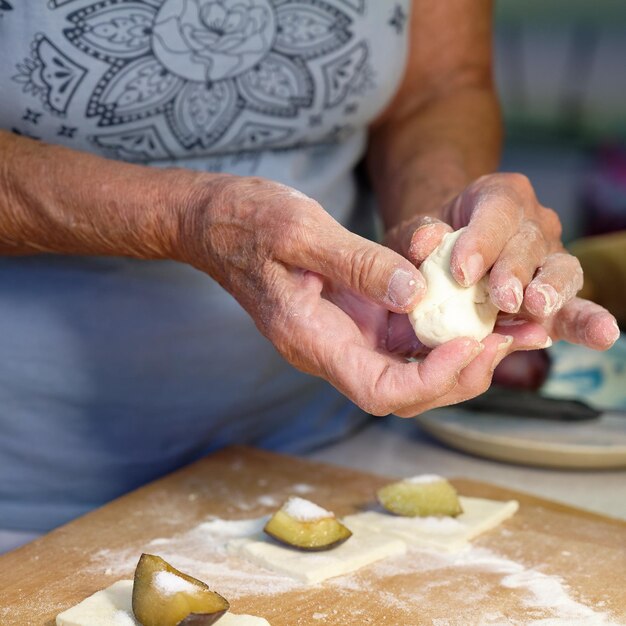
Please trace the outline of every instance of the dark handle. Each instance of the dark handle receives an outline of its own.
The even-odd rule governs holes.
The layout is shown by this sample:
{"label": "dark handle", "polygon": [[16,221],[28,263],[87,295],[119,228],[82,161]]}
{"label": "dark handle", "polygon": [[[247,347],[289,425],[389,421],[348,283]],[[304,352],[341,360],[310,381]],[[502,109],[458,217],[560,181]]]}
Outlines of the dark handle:
{"label": "dark handle", "polygon": [[511,389],[493,386],[487,392],[460,405],[464,409],[474,412],[495,413],[519,417],[524,417],[562,421],[580,421],[596,419],[604,412],[593,408],[581,401],[577,400],[546,398],[535,392],[525,390]]}

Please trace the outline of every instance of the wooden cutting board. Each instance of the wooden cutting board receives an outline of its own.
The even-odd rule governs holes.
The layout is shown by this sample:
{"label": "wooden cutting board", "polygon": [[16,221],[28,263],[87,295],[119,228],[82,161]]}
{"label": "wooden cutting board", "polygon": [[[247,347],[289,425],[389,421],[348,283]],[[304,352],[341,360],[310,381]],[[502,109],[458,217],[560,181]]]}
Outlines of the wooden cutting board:
{"label": "wooden cutting board", "polygon": [[[471,551],[461,562],[441,565],[433,555],[406,555],[380,567],[367,568],[349,578],[304,589],[236,595],[231,601],[233,612],[261,615],[274,626],[387,624],[395,626],[497,624],[523,624],[559,613],[546,606],[558,601],[564,588],[570,599],[596,613],[606,613],[612,624],[626,624],[626,523],[486,484],[461,479],[452,481],[461,494],[504,500],[514,498],[522,505],[517,515],[499,528],[475,540]],[[133,564],[150,540],[158,539],[150,551],[176,533],[186,533],[209,515],[238,520],[272,512],[271,502],[293,495],[295,484],[309,498],[343,516],[371,504],[375,490],[390,480],[379,476],[245,448],[229,448],[121,498],[0,559],[0,622],[2,626],[54,625],[54,615],[118,579],[132,577]],[[504,574],[489,567],[489,554],[505,558],[530,572],[530,588],[502,584]],[[596,624],[590,612],[588,619],[562,621],[563,625]],[[117,555],[131,556],[131,562],[116,563]],[[208,583],[219,592],[219,579]],[[544,609],[537,606],[537,597],[546,605]],[[476,553],[483,564],[472,562]]]}

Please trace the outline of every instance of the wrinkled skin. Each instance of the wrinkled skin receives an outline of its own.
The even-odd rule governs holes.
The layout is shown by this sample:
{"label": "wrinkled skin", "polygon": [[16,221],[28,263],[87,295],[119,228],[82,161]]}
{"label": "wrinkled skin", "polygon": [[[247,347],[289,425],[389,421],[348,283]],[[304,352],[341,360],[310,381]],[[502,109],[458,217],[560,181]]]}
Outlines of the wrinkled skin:
{"label": "wrinkled skin", "polygon": [[[497,175],[481,178],[427,220],[419,217],[389,230],[388,242],[395,250],[366,240],[344,229],[316,202],[297,191],[265,179],[178,170],[161,170],[115,162],[0,132],[12,168],[0,190],[0,252],[7,254],[51,253],[97,255],[121,255],[135,258],[172,259],[189,263],[216,279],[245,307],[259,328],[289,362],[307,372],[325,378],[368,412],[411,416],[433,407],[455,403],[483,392],[490,386],[493,369],[509,351],[545,347],[550,334],[600,349],[608,347],[619,334],[611,316],[595,304],[571,298],[581,280],[575,264],[562,251],[553,214],[538,205],[524,177]],[[424,280],[416,267],[451,227],[457,228],[469,222],[470,230],[458,242],[452,267],[461,281],[470,268],[466,258],[479,251],[486,267],[502,268],[499,280],[518,278],[526,287],[526,295],[518,313],[504,313],[496,332],[481,342],[460,338],[432,350],[421,362],[407,362],[405,357],[423,353],[405,316],[425,293]],[[542,318],[544,289],[530,289],[545,279],[559,295],[561,308]],[[523,255],[509,243],[532,222],[538,244]],[[506,292],[495,290],[493,296],[506,301]],[[516,200],[506,202],[507,193]]]}
{"label": "wrinkled skin", "polygon": [[[389,232],[388,242],[397,252],[354,235],[337,223],[318,203],[295,190],[261,178],[214,177],[196,198],[195,209],[187,210],[178,250],[183,250],[181,258],[213,276],[244,306],[259,328],[285,359],[301,370],[325,378],[365,410],[376,415],[411,416],[431,408],[452,404],[482,393],[489,387],[495,367],[510,351],[542,348],[550,343],[550,335],[602,349],[610,346],[618,334],[612,316],[595,304],[573,298],[582,281],[579,264],[562,250],[558,220],[553,212],[539,205],[526,178],[516,175],[492,175],[478,180],[442,209],[438,217],[404,223]],[[406,357],[424,353],[404,315],[422,298],[425,286],[417,267],[439,242],[444,233],[467,224],[469,228],[454,249],[451,270],[461,284],[471,284],[492,267],[490,282],[493,300],[504,312],[495,332],[480,343],[463,337],[430,351],[421,362],[407,362]],[[469,261],[476,253],[482,257],[481,267]],[[523,286],[523,299],[516,294],[516,279]]]}
{"label": "wrinkled skin", "polygon": [[179,258],[214,276],[246,309],[262,333],[271,341],[282,356],[299,369],[326,379],[369,413],[380,415],[395,413],[402,416],[414,415],[432,407],[450,404],[483,392],[489,385],[493,369],[507,353],[511,340],[503,334],[492,334],[481,343],[461,337],[434,350],[420,363],[406,361],[407,345],[392,351],[388,347],[389,313],[404,314],[415,305],[424,292],[424,280],[413,264],[394,251],[350,233],[327,214],[317,202],[288,187],[264,179],[224,176],[206,184],[205,194],[196,194],[195,207],[187,208],[177,247]]}
{"label": "wrinkled skin", "polygon": [[[172,259],[190,263],[219,281],[243,306],[284,357],[300,369],[325,378],[369,412],[407,416],[479,394],[490,385],[493,369],[509,351],[544,347],[553,336],[600,349],[608,348],[619,334],[613,318],[599,306],[574,298],[581,283],[580,267],[562,248],[557,217],[539,204],[528,180],[524,176],[499,174],[477,177],[497,169],[501,140],[499,110],[492,78],[492,2],[488,0],[412,0],[405,74],[388,108],[369,126],[367,160],[382,219],[389,230],[386,248],[350,233],[329,216],[319,204],[295,190],[267,180],[188,170],[159,169],[111,160],[0,131],[0,255],[65,254],[122,256],[140,259]],[[481,342],[460,338],[432,350],[419,364],[404,358],[424,353],[405,316],[424,294],[424,283],[417,267],[449,229],[468,225],[470,229],[456,244],[451,269],[461,284],[473,283],[490,268],[493,299],[503,312],[496,332]]]}
{"label": "wrinkled skin", "polygon": [[[618,339],[619,331],[614,317],[597,304],[575,297],[583,282],[582,270],[577,259],[566,252],[560,240],[561,226],[555,212],[539,204],[529,180],[521,174],[494,174],[478,179],[444,207],[436,216],[420,216],[400,224],[388,233],[386,243],[408,258],[418,267],[448,232],[467,226],[467,230],[459,239],[452,253],[451,272],[459,283],[466,286],[474,284],[490,270],[489,283],[492,302],[502,310],[496,330],[514,337],[511,351],[543,347],[561,339],[599,350],[606,350]],[[407,354],[418,353],[424,349],[415,338],[405,318],[395,315],[390,321],[390,347],[395,350],[405,349]]]}

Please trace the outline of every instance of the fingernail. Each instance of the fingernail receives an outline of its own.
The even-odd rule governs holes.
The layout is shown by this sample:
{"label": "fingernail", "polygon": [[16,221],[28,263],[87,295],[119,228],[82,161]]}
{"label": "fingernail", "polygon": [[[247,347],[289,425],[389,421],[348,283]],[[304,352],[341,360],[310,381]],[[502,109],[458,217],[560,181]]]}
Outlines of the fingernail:
{"label": "fingernail", "polygon": [[430,216],[425,216],[421,218],[420,223],[422,225],[442,224],[443,222],[440,220],[434,217]]}
{"label": "fingernail", "polygon": [[509,349],[513,342],[513,336],[507,335],[504,341],[499,344],[494,357],[492,365],[492,371],[507,355]]}
{"label": "fingernail", "polygon": [[539,350],[548,348],[552,346],[553,342],[552,338],[548,336],[544,342],[540,344],[534,344],[536,345],[529,344],[522,349],[526,350]]}
{"label": "fingernail", "polygon": [[484,260],[481,254],[477,253],[474,253],[467,258],[464,264],[461,264],[460,268],[462,273],[464,286],[469,286],[477,282],[484,270]]}
{"label": "fingernail", "polygon": [[[485,348],[484,344],[478,342],[472,349],[468,354],[466,358],[460,368],[463,369],[479,355]],[[466,346],[473,342],[467,341]]]}
{"label": "fingernail", "polygon": [[520,326],[528,323],[528,320],[520,318],[506,318],[498,320],[498,326],[507,326],[509,327]]}
{"label": "fingernail", "polygon": [[542,315],[545,318],[550,317],[555,311],[560,303],[560,297],[556,290],[551,285],[545,284],[542,284],[535,286],[535,290],[540,294],[544,301]]}
{"label": "fingernail", "polygon": [[393,274],[389,282],[387,296],[389,301],[395,306],[404,308],[414,301],[418,293],[425,288],[423,280],[416,280],[415,275],[412,273],[403,269],[396,269]]}
{"label": "fingernail", "polygon": [[[423,224],[416,228],[411,235],[411,239],[410,248],[416,248],[422,243],[426,233],[429,231],[435,231],[438,227],[438,225],[434,223],[428,224]],[[426,235],[427,239],[430,235]]]}
{"label": "fingernail", "polygon": [[515,313],[519,311],[523,298],[523,287],[518,278],[511,278],[502,285],[497,286],[492,289],[498,301],[498,306],[504,311],[510,313]]}
{"label": "fingernail", "polygon": [[498,355],[502,354],[504,356],[513,342],[514,337],[510,335],[506,335],[504,340],[498,346],[497,351],[496,351]]}
{"label": "fingernail", "polygon": [[616,320],[612,320],[612,324],[615,330],[615,334],[611,340],[614,342],[620,337],[621,332]]}

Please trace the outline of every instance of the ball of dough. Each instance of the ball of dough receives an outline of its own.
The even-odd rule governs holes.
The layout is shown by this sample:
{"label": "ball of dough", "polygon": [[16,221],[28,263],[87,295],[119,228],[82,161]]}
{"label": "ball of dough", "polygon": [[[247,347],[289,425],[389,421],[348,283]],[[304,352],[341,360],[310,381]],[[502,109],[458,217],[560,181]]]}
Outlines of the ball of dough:
{"label": "ball of dough", "polygon": [[441,243],[421,265],[420,270],[425,279],[427,287],[426,295],[409,315],[410,320],[418,338],[424,345],[433,348],[457,337],[470,337],[480,341],[493,331],[499,309],[490,301],[488,287],[488,276],[483,277],[476,285],[466,288],[457,283],[450,271],[451,252],[456,241],[465,228],[445,235]]}

